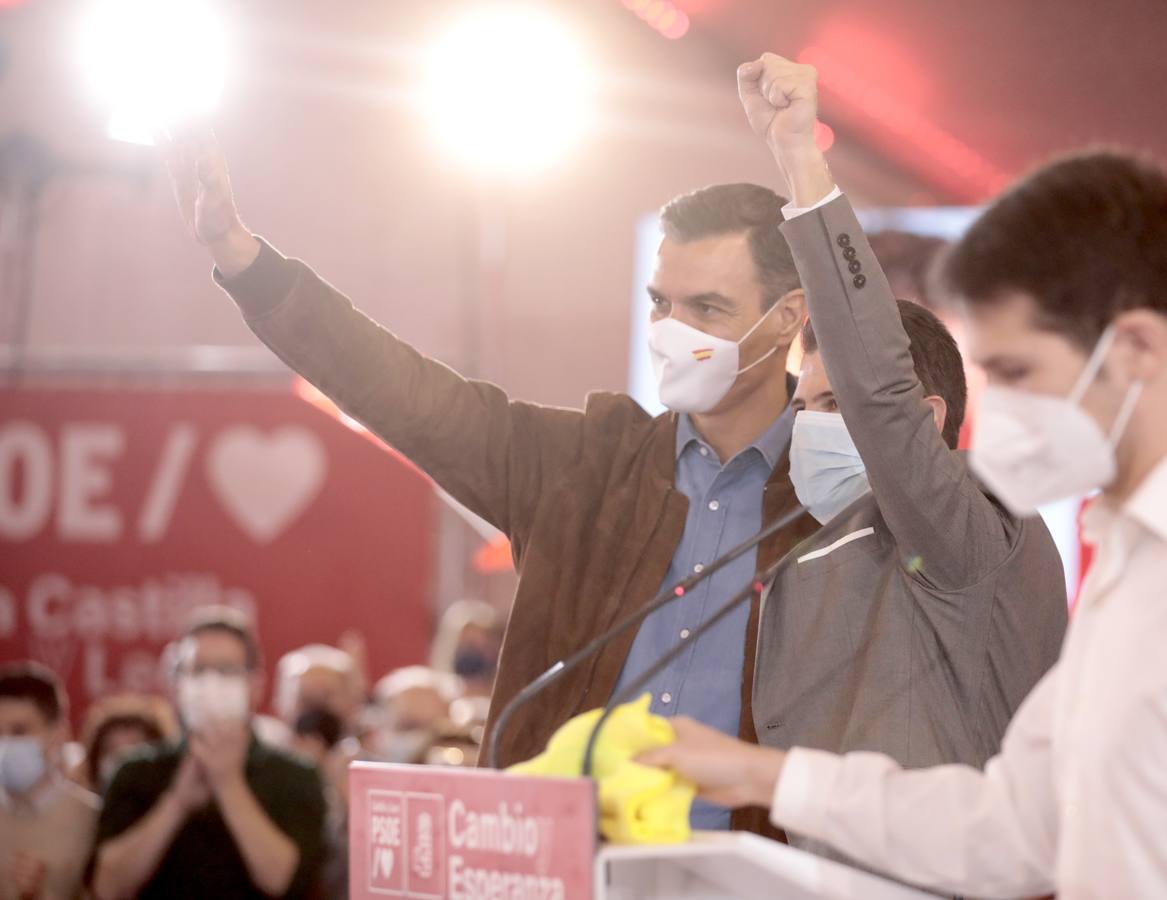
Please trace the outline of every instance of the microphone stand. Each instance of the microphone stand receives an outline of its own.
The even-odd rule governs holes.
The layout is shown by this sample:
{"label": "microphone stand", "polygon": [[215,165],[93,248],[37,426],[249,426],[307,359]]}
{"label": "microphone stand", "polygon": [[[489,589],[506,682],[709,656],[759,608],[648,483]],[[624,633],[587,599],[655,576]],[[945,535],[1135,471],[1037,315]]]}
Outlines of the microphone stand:
{"label": "microphone stand", "polygon": [[555,663],[525,687],[508,702],[500,712],[491,735],[487,756],[488,767],[499,769],[498,750],[501,736],[515,711],[589,658],[618,636],[641,622],[658,609],[683,596],[695,586],[794,521],[807,511],[802,505],[759,531],[704,568],[702,572],[690,576],[656,596],[651,602],[616,624],[572,655]]}
{"label": "microphone stand", "polygon": [[691,644],[696,641],[741,604],[756,595],[760,598],[766,582],[775,575],[781,560],[762,573],[758,574],[746,588],[736,594],[719,608],[711,617],[691,634],[689,638],[674,647],[617,695],[609,700],[591,732],[583,756],[581,771],[582,777],[591,777],[594,753],[601,730],[616,708],[632,699],[660,672]]}

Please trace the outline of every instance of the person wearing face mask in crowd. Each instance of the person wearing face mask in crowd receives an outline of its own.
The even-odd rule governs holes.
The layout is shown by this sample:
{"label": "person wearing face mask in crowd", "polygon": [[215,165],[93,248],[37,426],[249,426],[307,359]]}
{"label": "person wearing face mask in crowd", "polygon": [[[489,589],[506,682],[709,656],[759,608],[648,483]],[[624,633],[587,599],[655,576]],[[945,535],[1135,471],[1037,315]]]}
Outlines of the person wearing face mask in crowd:
{"label": "person wearing face mask in crowd", "polygon": [[364,689],[363,678],[352,655],[344,650],[326,644],[310,644],[289,652],[281,657],[277,665],[274,704],[279,720],[287,730],[290,742],[294,742],[297,725],[304,715],[311,713],[327,714],[339,723],[340,736],[318,762],[335,798],[342,807],[347,806],[347,766],[359,756],[360,746],[355,737]]}
{"label": "person wearing face mask in crowd", "polygon": [[61,750],[67,735],[67,702],[58,678],[44,667],[30,663],[15,663],[0,667],[0,900],[38,900],[43,897],[64,900],[81,895],[85,864],[91,850],[98,814],[99,798],[65,778],[61,770]]}
{"label": "person wearing face mask in crowd", "polygon": [[[661,211],[663,235],[651,288],[653,310],[650,340],[663,398],[672,411],[653,418],[626,394],[594,392],[581,410],[554,408],[510,399],[497,385],[467,379],[423,355],[355,309],[350,300],[301,263],[287,258],[246,230],[234,205],[225,162],[211,134],[187,133],[164,146],[182,214],[215,263],[215,275],[261,340],[345,410],[423,469],[453,497],[508,535],[520,577],[494,682],[492,715],[538,675],[675,582],[694,573],[798,504],[788,476],[787,449],[793,420],[785,358],[806,313],[797,273],[780,231],[782,198],[755,184],[719,184],[677,198]],[[515,763],[540,753],[555,729],[574,714],[607,701],[614,691],[703,623],[717,601],[737,591],[817,527],[811,516],[803,516],[604,649],[593,665],[579,668],[518,711],[497,745],[501,764]],[[758,607],[756,603],[724,619],[652,685],[654,713],[686,712],[728,733],[754,738],[749,704]],[[693,823],[704,828],[727,828],[729,812],[697,806]]]}
{"label": "person wearing face mask in crowd", "polygon": [[[1100,488],[1085,516],[1084,531],[1097,550],[1058,662],[1031,692],[1009,726],[998,753],[982,768],[955,765],[906,772],[889,756],[875,753],[831,754],[800,746],[788,751],[743,745],[689,721],[678,721],[678,743],[640,761],[672,768],[698,783],[699,791],[726,804],[769,805],[774,823],[827,843],[868,866],[937,890],[1001,898],[1056,893],[1059,898],[1159,898],[1167,895],[1167,782],[1164,775],[1167,756],[1167,607],[1162,598],[1167,576],[1167,172],[1160,165],[1111,152],[1090,152],[1052,162],[1022,181],[989,207],[955,246],[944,267],[948,284],[966,306],[970,345],[988,377],[971,453],[971,467],[1016,515],[1032,515],[1037,506]],[[768,55],[738,72],[762,119],[785,137],[775,145],[798,207],[813,207],[786,227],[799,252],[846,232],[873,284],[872,263],[854,218],[813,143],[815,70]],[[844,361],[827,358],[832,378]],[[814,313],[817,283],[807,283]]]}
{"label": "person wearing face mask in crowd", "polygon": [[323,854],[325,800],[317,770],[285,752],[258,742],[251,731],[250,719],[263,693],[258,644],[246,619],[232,609],[209,609],[198,613],[177,643],[173,689],[184,735],[179,745],[150,750],[122,764],[107,791],[99,824],[92,890],[102,900],[128,896],[171,898],[223,896],[240,897],[308,897],[315,888]]}
{"label": "person wearing face mask in crowd", "polygon": [[336,647],[324,644],[310,644],[291,651],[281,657],[276,666],[276,682],[274,704],[277,715],[289,729],[293,729],[300,716],[311,710],[324,710],[337,717],[341,725],[342,737],[353,733],[363,694],[363,689],[355,661],[349,653]]}
{"label": "person wearing face mask in crowd", "polygon": [[374,698],[380,719],[374,735],[374,751],[379,758],[392,763],[420,763],[425,761],[426,753],[439,735],[449,727],[451,703],[462,694],[461,680],[449,673],[425,666],[409,666],[392,671],[379,680],[374,687]]}
{"label": "person wearing face mask in crowd", "polygon": [[492,690],[504,631],[504,620],[498,611],[488,603],[474,600],[460,600],[453,603],[443,612],[431,650],[431,664],[435,669],[454,673],[462,680],[462,694],[466,697],[489,698]]}

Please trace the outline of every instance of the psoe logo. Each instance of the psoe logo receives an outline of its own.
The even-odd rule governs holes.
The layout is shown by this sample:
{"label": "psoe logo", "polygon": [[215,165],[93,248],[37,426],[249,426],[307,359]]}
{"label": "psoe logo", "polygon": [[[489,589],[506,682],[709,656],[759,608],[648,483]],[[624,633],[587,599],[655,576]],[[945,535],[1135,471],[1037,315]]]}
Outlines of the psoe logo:
{"label": "psoe logo", "polygon": [[370,790],[368,797],[368,888],[371,893],[395,893],[403,890],[404,798],[400,792]]}

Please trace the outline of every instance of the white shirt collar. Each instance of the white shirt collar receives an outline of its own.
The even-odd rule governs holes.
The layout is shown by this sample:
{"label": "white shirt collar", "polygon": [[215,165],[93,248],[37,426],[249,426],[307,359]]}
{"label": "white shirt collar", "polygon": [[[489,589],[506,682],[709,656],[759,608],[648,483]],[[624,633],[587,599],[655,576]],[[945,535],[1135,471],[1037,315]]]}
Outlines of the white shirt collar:
{"label": "white shirt collar", "polygon": [[1119,510],[1102,495],[1089,504],[1082,516],[1083,536],[1088,543],[1098,545],[1115,525],[1116,519],[1127,518],[1148,529],[1162,540],[1167,540],[1167,458],[1163,458]]}

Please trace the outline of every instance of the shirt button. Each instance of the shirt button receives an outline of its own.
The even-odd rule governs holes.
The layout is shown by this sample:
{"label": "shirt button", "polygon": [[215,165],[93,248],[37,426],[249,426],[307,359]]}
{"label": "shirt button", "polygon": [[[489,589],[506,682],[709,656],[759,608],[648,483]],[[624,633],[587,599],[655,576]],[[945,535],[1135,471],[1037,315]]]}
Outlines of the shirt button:
{"label": "shirt button", "polygon": [[663,692],[661,696],[661,701],[663,704],[667,704],[671,703],[672,697],[671,693],[667,692]]}
{"label": "shirt button", "polygon": [[708,508],[712,511],[717,511],[720,505],[718,500],[713,500],[708,504]]}
{"label": "shirt button", "polygon": [[707,457],[709,453],[709,449],[703,446],[699,448],[699,452],[703,457]]}
{"label": "shirt button", "polygon": [[689,629],[685,628],[680,631],[680,639],[687,639],[691,633]]}
{"label": "shirt button", "polygon": [[694,567],[694,573],[701,573],[704,569],[704,565],[700,563],[696,563]]}

